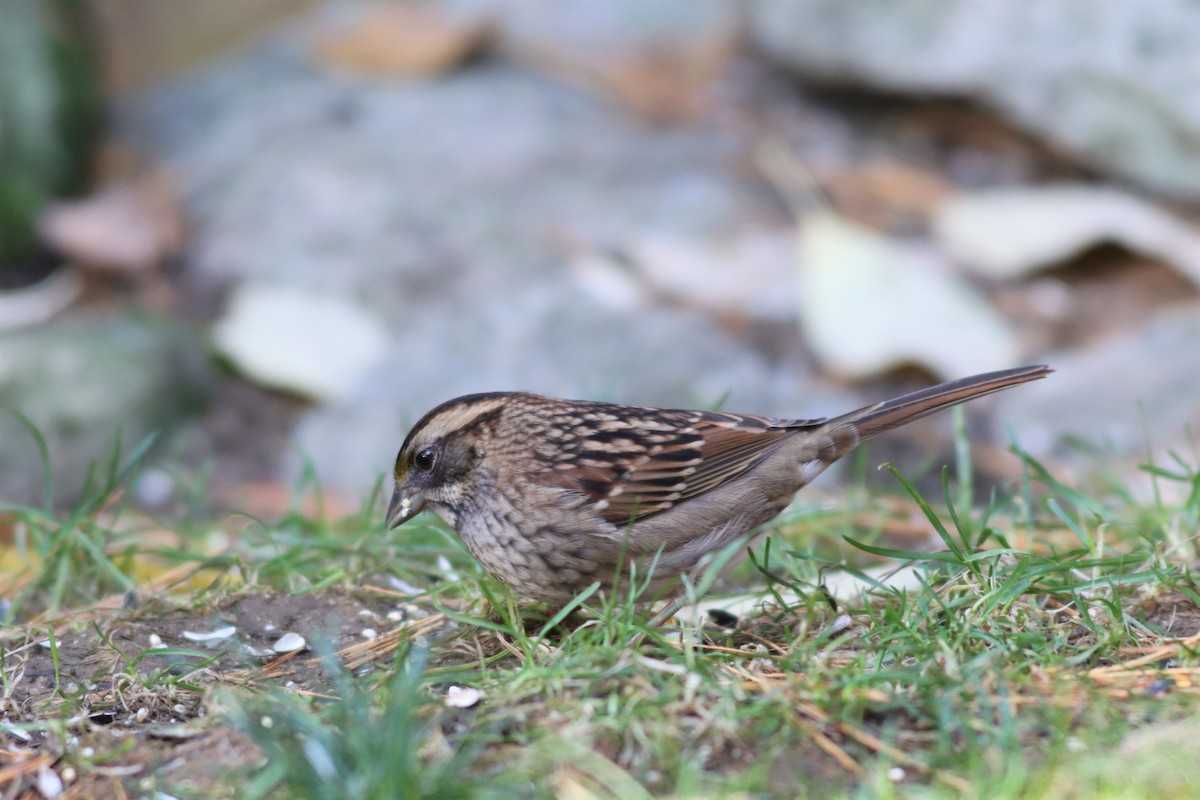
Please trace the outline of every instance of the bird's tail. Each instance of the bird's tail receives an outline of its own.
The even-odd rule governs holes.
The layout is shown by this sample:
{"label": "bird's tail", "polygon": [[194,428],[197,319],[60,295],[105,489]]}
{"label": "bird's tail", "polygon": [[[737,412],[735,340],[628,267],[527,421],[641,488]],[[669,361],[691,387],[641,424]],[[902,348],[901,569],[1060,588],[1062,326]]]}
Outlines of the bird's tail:
{"label": "bird's tail", "polygon": [[886,431],[955,405],[1023,383],[1043,378],[1054,371],[1045,365],[1036,365],[980,374],[943,383],[859,409],[829,420],[825,427],[836,429],[851,428],[857,435],[857,444]]}

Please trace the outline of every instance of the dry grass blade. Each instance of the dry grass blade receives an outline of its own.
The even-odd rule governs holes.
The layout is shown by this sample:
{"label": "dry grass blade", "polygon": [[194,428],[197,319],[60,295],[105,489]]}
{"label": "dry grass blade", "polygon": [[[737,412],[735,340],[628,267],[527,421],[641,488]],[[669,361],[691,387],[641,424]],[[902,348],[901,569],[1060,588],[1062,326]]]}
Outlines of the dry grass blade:
{"label": "dry grass blade", "polygon": [[[970,783],[959,777],[931,767],[922,761],[902,751],[879,738],[844,721],[837,721],[832,724],[840,733],[873,751],[883,755],[895,762],[929,776],[965,794],[970,788]],[[828,714],[810,703],[803,701],[797,701],[794,709],[816,723],[824,725],[831,721]]]}
{"label": "dry grass blade", "polygon": [[797,713],[794,717],[796,723],[812,740],[820,749],[829,755],[850,774],[860,779],[865,777],[866,773],[862,766],[856,761],[842,748],[830,738],[812,722]]}
{"label": "dry grass blade", "polygon": [[[445,616],[439,612],[430,616],[407,622],[370,640],[355,643],[342,648],[335,653],[345,669],[352,671],[362,666],[395,652],[401,642],[432,633],[445,622]],[[290,677],[293,673],[287,668],[290,662],[295,661],[309,667],[320,664],[319,657],[300,658],[302,651],[296,650],[279,656],[254,670],[238,670],[225,672],[219,675],[221,681],[250,688],[264,681],[278,681]],[[295,693],[331,699],[333,696],[307,690],[293,689]]]}
{"label": "dry grass blade", "polygon": [[0,757],[7,761],[11,760],[16,762],[0,768],[0,787],[13,785],[15,781],[35,775],[42,769],[49,766],[55,761],[54,757],[48,754],[37,754],[30,750],[6,750]]}
{"label": "dry grass blade", "polygon": [[348,646],[336,652],[346,668],[351,670],[394,652],[402,641],[431,633],[441,626],[445,619],[445,615],[439,613],[401,625],[373,639]]}
{"label": "dry grass blade", "polygon": [[1123,648],[1121,652],[1132,652],[1150,650],[1139,658],[1116,665],[1099,669],[1110,671],[1116,671],[1133,669],[1179,657],[1185,653],[1193,653],[1200,645],[1200,633],[1193,636],[1158,645],[1151,649],[1146,647],[1130,648]]}

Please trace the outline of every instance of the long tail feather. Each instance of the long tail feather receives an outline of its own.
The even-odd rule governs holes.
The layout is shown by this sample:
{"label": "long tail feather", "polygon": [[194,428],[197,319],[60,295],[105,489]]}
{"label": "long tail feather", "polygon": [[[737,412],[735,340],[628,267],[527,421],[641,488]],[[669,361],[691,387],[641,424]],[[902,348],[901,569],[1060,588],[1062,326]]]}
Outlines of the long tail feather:
{"label": "long tail feather", "polygon": [[829,421],[827,427],[853,426],[859,443],[886,431],[955,405],[1049,375],[1053,370],[1043,364],[980,374],[943,383],[859,409]]}

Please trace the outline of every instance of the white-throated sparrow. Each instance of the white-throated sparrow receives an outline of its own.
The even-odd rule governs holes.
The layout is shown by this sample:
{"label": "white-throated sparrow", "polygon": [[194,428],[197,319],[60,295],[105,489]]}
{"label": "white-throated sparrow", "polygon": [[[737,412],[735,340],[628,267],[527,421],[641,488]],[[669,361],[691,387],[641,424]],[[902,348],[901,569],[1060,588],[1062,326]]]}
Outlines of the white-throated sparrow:
{"label": "white-throated sparrow", "polygon": [[1032,366],[973,376],[937,385],[829,419],[798,420],[709,411],[663,409],[558,399],[518,392],[476,394],[453,399],[429,411],[407,435],[394,466],[394,491],[387,514],[388,527],[396,527],[427,507],[447,521],[486,570],[522,596],[562,603],[596,580],[609,587],[626,579],[630,561],[642,577],[654,560],[655,588],[663,588],[699,565],[704,556],[752,533],[780,513],[800,490],[832,463],[871,437],[950,406],[1050,374],[1047,366]]}

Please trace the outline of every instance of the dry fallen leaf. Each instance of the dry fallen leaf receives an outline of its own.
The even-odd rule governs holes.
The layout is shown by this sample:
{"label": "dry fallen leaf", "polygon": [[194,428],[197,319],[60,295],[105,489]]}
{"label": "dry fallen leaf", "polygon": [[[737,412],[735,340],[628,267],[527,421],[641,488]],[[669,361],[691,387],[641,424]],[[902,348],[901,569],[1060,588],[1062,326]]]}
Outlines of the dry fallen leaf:
{"label": "dry fallen leaf", "polygon": [[595,78],[599,85],[641,117],[662,122],[685,121],[696,118],[703,112],[710,91],[736,50],[735,39],[722,37],[703,41],[683,43],[654,52],[630,53],[593,64]]}
{"label": "dry fallen leaf", "polygon": [[435,7],[406,4],[378,4],[366,7],[347,25],[321,38],[314,47],[316,60],[326,68],[359,74],[406,77],[440,74],[463,62],[482,47],[491,32],[491,21],[481,16],[453,15]]}
{"label": "dry fallen leaf", "polygon": [[901,221],[914,218],[921,220],[928,219],[950,194],[952,190],[942,176],[931,170],[894,161],[876,159],[859,164],[845,164],[823,171],[817,176],[822,190],[840,212],[857,221],[887,230]]}
{"label": "dry fallen leaf", "polygon": [[39,220],[39,234],[50,247],[77,262],[81,268],[102,272],[132,274],[147,273],[180,251],[184,236],[184,224],[176,190],[171,180],[161,172],[126,183],[115,184],[81,200],[55,203],[45,208]]}
{"label": "dry fallen leaf", "polygon": [[[691,19],[677,19],[671,27],[661,27],[662,18],[647,7],[643,26],[628,18],[621,26],[622,13],[605,14],[603,0],[592,4],[547,4],[535,12],[531,7],[512,4],[505,15],[500,45],[506,55],[536,70],[603,92],[642,118],[658,122],[688,121],[697,117],[713,103],[713,88],[743,44],[744,32],[734,8],[710,4],[696,4]],[[638,11],[629,10],[630,18],[638,17]]]}

